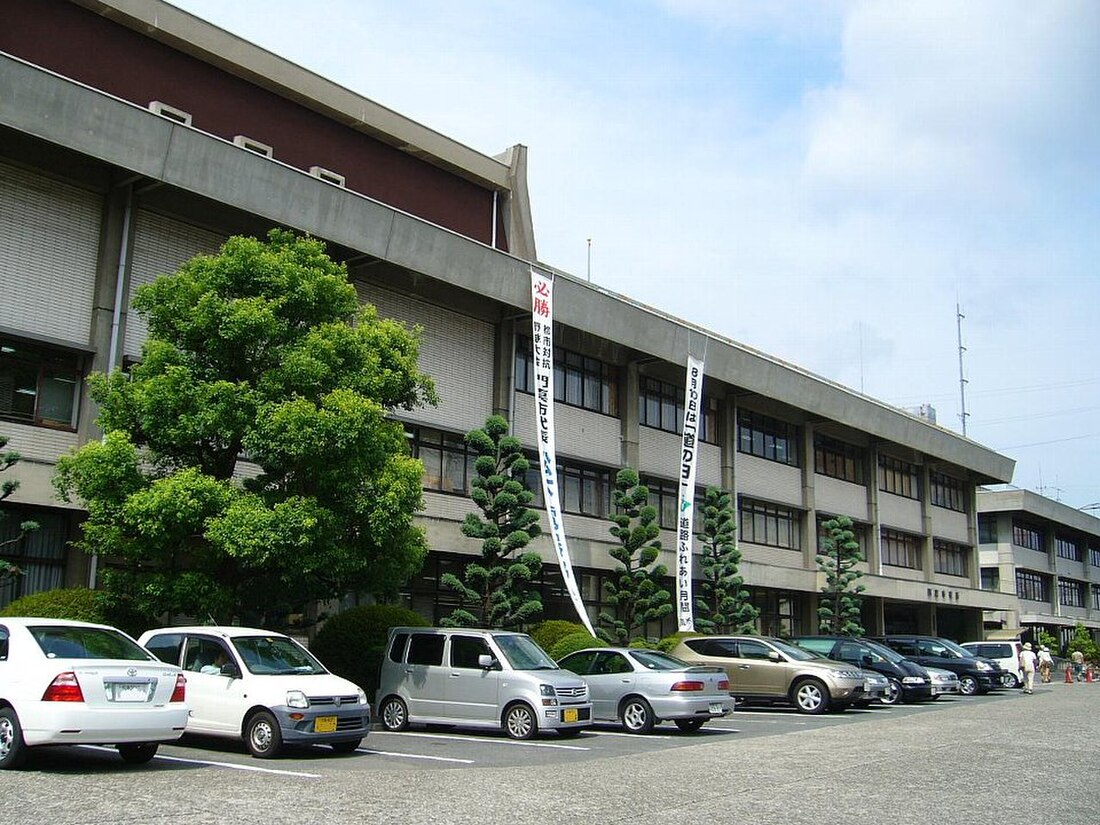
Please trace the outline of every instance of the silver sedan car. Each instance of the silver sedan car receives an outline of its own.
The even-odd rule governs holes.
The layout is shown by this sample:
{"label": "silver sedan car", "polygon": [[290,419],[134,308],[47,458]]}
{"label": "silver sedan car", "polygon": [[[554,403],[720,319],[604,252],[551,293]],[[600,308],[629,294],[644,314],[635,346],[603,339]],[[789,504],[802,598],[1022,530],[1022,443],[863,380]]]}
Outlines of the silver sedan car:
{"label": "silver sedan car", "polygon": [[949,693],[957,695],[961,693],[959,677],[952,671],[931,667],[924,667],[929,674],[932,685],[932,693],[931,697],[933,700],[938,699],[941,695]]}
{"label": "silver sedan car", "polygon": [[558,663],[562,668],[574,672],[587,682],[593,709],[593,719],[620,722],[628,732],[648,734],[660,721],[671,720],[684,732],[698,731],[707,720],[728,715],[734,708],[734,700],[729,694],[728,676],[720,667],[693,666],[666,654],[644,649],[607,647],[586,649],[566,656]]}

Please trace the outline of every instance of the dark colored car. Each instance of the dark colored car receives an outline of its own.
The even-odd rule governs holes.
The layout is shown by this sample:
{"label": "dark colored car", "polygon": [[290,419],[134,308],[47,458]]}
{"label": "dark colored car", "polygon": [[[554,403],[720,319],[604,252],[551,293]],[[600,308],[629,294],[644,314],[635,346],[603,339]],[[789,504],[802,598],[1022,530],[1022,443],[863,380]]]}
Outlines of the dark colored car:
{"label": "dark colored car", "polygon": [[856,665],[866,670],[872,670],[886,677],[890,683],[887,694],[881,700],[883,704],[892,705],[904,702],[924,701],[932,698],[932,682],[926,670],[922,667],[883,645],[867,639],[844,636],[820,635],[795,637],[790,641],[823,657]]}
{"label": "dark colored car", "polygon": [[950,640],[931,636],[911,634],[890,634],[882,637],[874,637],[873,640],[882,643],[908,659],[921,665],[945,669],[954,672],[959,677],[960,691],[963,695],[981,694],[1002,687],[1003,672],[997,663],[977,657]]}

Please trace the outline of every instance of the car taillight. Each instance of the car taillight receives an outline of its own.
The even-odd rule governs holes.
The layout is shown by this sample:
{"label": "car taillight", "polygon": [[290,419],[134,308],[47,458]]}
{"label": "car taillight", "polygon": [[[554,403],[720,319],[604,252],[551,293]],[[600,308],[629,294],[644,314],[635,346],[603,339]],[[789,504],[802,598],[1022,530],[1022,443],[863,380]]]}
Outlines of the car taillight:
{"label": "car taillight", "polygon": [[729,680],[720,680],[718,684],[718,689],[721,691],[729,691]]}
{"label": "car taillight", "polygon": [[702,681],[678,681],[671,686],[670,690],[675,692],[694,691],[702,691],[706,688]]}
{"label": "car taillight", "polygon": [[178,674],[173,692],[170,699],[170,702],[185,702],[185,690],[186,680],[183,674]]}
{"label": "car taillight", "polygon": [[83,702],[84,699],[80,685],[74,672],[66,672],[58,675],[52,682],[43,694],[42,701],[65,702]]}

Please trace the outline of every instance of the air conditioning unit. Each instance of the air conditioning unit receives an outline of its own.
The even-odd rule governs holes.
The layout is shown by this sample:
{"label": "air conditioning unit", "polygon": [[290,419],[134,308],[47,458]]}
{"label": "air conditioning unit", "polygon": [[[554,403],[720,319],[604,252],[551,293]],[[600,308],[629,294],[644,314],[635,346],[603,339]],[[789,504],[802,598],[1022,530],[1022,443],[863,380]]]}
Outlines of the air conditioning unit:
{"label": "air conditioning unit", "polygon": [[151,101],[148,106],[149,110],[156,114],[186,126],[190,126],[192,122],[192,114],[175,107],[161,101]]}
{"label": "air conditioning unit", "polygon": [[244,135],[236,135],[233,139],[233,144],[239,147],[255,153],[269,158],[273,157],[273,147]]}
{"label": "air conditioning unit", "polygon": [[345,187],[345,176],[319,166],[311,166],[309,170],[310,174],[315,177],[340,187]]}

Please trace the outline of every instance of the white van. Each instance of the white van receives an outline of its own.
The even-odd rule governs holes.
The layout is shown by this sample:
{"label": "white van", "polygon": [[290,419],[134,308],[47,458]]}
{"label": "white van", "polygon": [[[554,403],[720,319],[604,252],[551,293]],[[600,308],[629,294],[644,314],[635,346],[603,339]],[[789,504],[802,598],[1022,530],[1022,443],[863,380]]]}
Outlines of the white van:
{"label": "white van", "polygon": [[370,706],[364,691],[351,682],[328,672],[316,658],[290,637],[267,630],[236,627],[170,627],[146,631],[138,641],[160,660],[183,667],[187,681],[186,700],[190,710],[185,732],[238,739],[243,738],[253,756],[267,758],[276,755],[284,743],[329,745],[335,752],[353,752],[370,730]]}
{"label": "white van", "polygon": [[458,628],[430,628],[400,627],[391,629],[382,665],[378,698],[378,715],[387,731],[402,731],[411,723],[433,723],[502,729],[513,739],[529,739],[542,730],[553,730],[564,736],[573,736],[591,724],[592,709],[586,683],[574,674],[561,669],[528,635],[516,632]]}
{"label": "white van", "polygon": [[1004,673],[1002,677],[1004,686],[1011,688],[1020,687],[1023,683],[1023,674],[1020,664],[1019,656],[1023,649],[1021,642],[1017,640],[1004,641],[965,642],[960,645],[975,656],[995,661],[1001,668]]}

